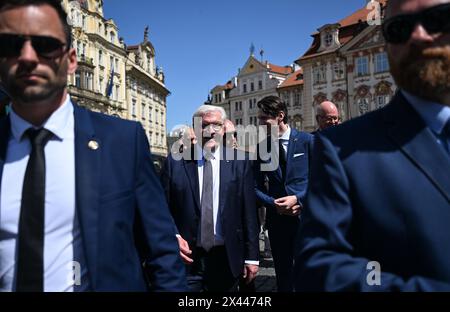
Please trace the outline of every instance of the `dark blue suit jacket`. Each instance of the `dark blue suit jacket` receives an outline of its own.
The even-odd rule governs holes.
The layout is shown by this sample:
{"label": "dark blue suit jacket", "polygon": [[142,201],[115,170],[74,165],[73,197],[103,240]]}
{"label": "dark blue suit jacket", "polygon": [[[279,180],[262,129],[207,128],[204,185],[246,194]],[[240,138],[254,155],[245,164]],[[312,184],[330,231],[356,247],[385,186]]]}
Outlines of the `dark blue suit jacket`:
{"label": "dark blue suit jacket", "polygon": [[[308,183],[309,169],[309,146],[313,136],[305,132],[300,132],[291,127],[291,131],[286,158],[286,177],[283,181],[281,170],[279,167],[273,171],[261,171],[261,164],[270,162],[272,160],[262,160],[260,156],[255,165],[256,191],[258,200],[267,208],[273,210],[274,206],[273,203],[275,199],[287,196],[294,195],[297,197],[299,203],[304,203]],[[268,177],[268,191],[264,184]],[[270,153],[270,143],[267,149]],[[260,150],[260,144],[257,149]],[[264,142],[261,144],[268,144]]]}
{"label": "dark blue suit jacket", "polygon": [[[318,134],[314,146],[310,186],[302,227],[299,232],[296,262],[296,290],[329,291],[389,291],[450,290],[450,191],[450,157],[437,142],[435,136],[405,98],[399,93],[386,107]],[[381,286],[369,286],[367,278],[372,271],[371,260],[381,264]]]}
{"label": "dark blue suit jacket", "polygon": [[[253,175],[250,160],[241,160],[247,156],[242,154],[237,159],[237,150],[227,150],[221,158],[220,171],[219,210],[221,214],[222,227],[228,259],[234,278],[242,274],[245,260],[259,260],[259,247],[256,202]],[[193,251],[197,243],[197,236],[201,214],[197,160],[175,160],[170,154],[164,165],[161,175],[162,183],[169,203],[169,207],[175,220],[176,225],[180,235],[187,241]],[[236,160],[228,160],[230,157]]]}
{"label": "dark blue suit jacket", "polygon": [[[154,170],[148,143],[144,132],[140,124],[92,112],[74,105],[75,132],[76,210],[79,221],[91,290],[96,291],[147,291],[149,282],[153,289],[159,291],[186,291],[185,270],[179,255],[179,250],[173,227],[173,222],[164,197],[162,188]],[[9,118],[2,118],[0,122],[0,178],[2,173],[10,131]],[[100,144],[98,150],[92,150],[87,145],[92,139]]]}

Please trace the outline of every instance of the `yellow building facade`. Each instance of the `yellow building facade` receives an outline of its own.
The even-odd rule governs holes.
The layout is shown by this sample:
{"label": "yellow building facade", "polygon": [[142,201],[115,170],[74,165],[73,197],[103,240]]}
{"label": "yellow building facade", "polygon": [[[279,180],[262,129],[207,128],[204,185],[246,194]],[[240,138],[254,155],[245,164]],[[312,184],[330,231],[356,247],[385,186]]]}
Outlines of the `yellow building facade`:
{"label": "yellow building facade", "polygon": [[148,27],[145,31],[143,42],[135,46],[127,47],[120,35],[118,27],[112,19],[105,19],[103,12],[103,0],[61,0],[68,15],[72,30],[73,39],[72,46],[77,50],[78,68],[75,74],[71,75],[68,80],[68,88],[72,98],[80,105],[92,110],[126,119],[138,121],[142,123],[148,137],[153,155],[163,157],[167,155],[166,136],[166,98],[170,93],[164,85],[164,74],[155,64],[155,51],[148,39]]}

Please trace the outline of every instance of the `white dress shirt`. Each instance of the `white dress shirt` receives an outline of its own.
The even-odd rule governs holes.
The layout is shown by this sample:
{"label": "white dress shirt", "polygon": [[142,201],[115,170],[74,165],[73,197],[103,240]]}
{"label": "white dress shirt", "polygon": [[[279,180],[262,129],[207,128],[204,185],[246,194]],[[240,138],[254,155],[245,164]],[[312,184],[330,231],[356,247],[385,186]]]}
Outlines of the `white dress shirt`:
{"label": "white dress shirt", "polygon": [[[219,204],[220,176],[220,148],[217,148],[213,154],[213,158],[211,160],[213,179],[213,209],[214,229],[214,233],[215,237],[214,240],[216,246],[224,245],[224,240],[222,232],[222,227],[220,217],[219,208]],[[202,198],[203,176],[203,172],[204,160],[203,158],[197,161],[198,167],[199,191],[200,199]],[[199,155],[202,151],[199,146]]]}
{"label": "white dress shirt", "polygon": [[287,154],[288,146],[291,133],[291,129],[288,125],[286,130],[280,138],[279,136],[280,144],[282,144],[284,150],[287,156]]}
{"label": "white dress shirt", "polygon": [[[62,106],[52,114],[48,120],[43,124],[43,128],[51,131],[54,135],[45,147],[46,172],[45,199],[44,257],[44,291],[58,292],[74,290],[73,266],[74,256],[74,243],[80,244],[81,239],[79,227],[75,215],[75,166],[74,125],[74,109],[68,95],[66,100]],[[23,133],[33,125],[24,120],[11,110],[10,114],[11,126],[11,135],[9,139],[6,158],[1,179],[0,206],[0,291],[15,291],[16,269],[16,246],[18,239],[18,229],[23,185],[25,172],[31,150],[30,140]]]}
{"label": "white dress shirt", "polygon": [[[220,164],[221,152],[219,146],[212,155],[214,157],[209,161],[211,161],[213,177],[213,209],[214,231],[214,246],[221,246],[225,244],[223,235],[221,219],[221,215],[219,211],[220,187]],[[199,191],[200,199],[202,198],[203,174],[204,158],[197,161],[198,167]],[[259,261],[246,260],[245,263],[248,264],[259,265]],[[197,148],[200,156],[204,152],[198,145]]]}

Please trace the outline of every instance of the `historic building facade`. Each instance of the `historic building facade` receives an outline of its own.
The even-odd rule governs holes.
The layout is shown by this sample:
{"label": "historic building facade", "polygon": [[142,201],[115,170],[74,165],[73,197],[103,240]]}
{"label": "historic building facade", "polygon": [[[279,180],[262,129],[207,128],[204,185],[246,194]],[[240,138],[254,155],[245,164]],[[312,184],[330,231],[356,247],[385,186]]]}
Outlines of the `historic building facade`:
{"label": "historic building facade", "polygon": [[288,122],[290,126],[298,130],[303,130],[303,126],[304,122],[303,117],[303,103],[304,91],[303,70],[300,68],[293,73],[289,75],[285,81],[278,87],[278,93],[281,99],[286,103],[288,110]]}
{"label": "historic building facade", "polygon": [[280,66],[269,63],[268,61],[262,62],[256,59],[252,53],[246,62],[242,69],[240,69],[238,75],[224,85],[219,85],[212,89],[210,100],[211,104],[220,106],[224,108],[231,121],[236,125],[241,125],[245,127],[258,124],[257,117],[257,102],[266,96],[273,95],[278,95],[278,87],[286,80],[289,75],[293,73],[293,68],[290,66]]}
{"label": "historic building facade", "polygon": [[148,27],[145,31],[143,42],[135,46],[127,46],[119,35],[118,27],[112,19],[105,19],[103,12],[103,0],[62,0],[63,5],[67,12],[72,26],[73,41],[72,46],[77,50],[78,68],[75,74],[70,76],[68,88],[72,98],[79,104],[93,110],[122,118],[141,122],[148,137],[153,155],[157,157],[163,157],[167,155],[167,148],[165,143],[166,133],[166,98],[170,93],[164,84],[164,74],[155,64],[155,51],[148,38]]}
{"label": "historic building facade", "polygon": [[164,74],[161,68],[157,68],[154,61],[155,54],[155,50],[148,38],[148,29],[146,29],[144,36],[144,41],[138,45],[128,47],[127,50],[129,62],[126,67],[126,96],[129,108],[126,114],[127,119],[140,121],[146,131],[152,146],[152,153],[162,156],[167,156],[166,119],[166,98],[170,93],[164,85]]}
{"label": "historic building facade", "polygon": [[[318,105],[325,100],[330,100],[336,104],[344,121],[358,116],[381,107],[388,103],[396,89],[395,83],[389,72],[389,66],[385,49],[385,44],[381,31],[381,26],[374,23],[368,23],[368,18],[374,14],[366,6],[335,24],[327,24],[320,28],[313,36],[314,40],[308,51],[295,62],[303,68],[303,127],[307,131],[312,131],[316,129],[315,110]],[[380,18],[382,19],[384,12],[385,0],[380,0]]]}

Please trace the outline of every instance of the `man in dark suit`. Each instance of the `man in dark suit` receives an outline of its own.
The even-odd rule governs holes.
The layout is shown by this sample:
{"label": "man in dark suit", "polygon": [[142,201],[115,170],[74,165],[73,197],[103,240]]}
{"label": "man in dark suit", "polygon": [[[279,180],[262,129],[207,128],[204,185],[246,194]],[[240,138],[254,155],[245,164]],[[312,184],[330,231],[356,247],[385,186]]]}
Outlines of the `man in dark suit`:
{"label": "man in dark suit", "polygon": [[260,124],[269,127],[267,140],[258,146],[258,160],[255,165],[256,189],[258,199],[266,208],[266,221],[276,274],[278,291],[287,292],[293,291],[293,263],[294,241],[299,223],[299,215],[303,205],[308,183],[309,151],[309,145],[313,135],[304,132],[300,132],[289,127],[286,104],[277,96],[268,96],[258,102],[258,117]]}
{"label": "man in dark suit", "polygon": [[426,0],[389,0],[382,31],[386,40],[391,72],[400,90],[386,107],[318,134],[314,147],[310,188],[296,255],[296,290],[303,291],[450,291],[450,232],[449,228],[450,212],[450,31],[450,1]]}
{"label": "man in dark suit", "polygon": [[194,119],[199,123],[195,128],[199,145],[193,145],[183,158],[170,154],[162,171],[162,183],[178,230],[180,243],[187,270],[188,286],[193,291],[237,291],[239,278],[243,275],[248,284],[254,279],[258,270],[259,249],[257,215],[253,175],[248,157],[237,150],[223,147],[222,140],[224,132],[223,126],[226,116],[224,109],[215,106],[203,105],[195,112]]}
{"label": "man in dark suit", "polygon": [[71,35],[66,15],[58,0],[3,0],[0,4],[0,77],[11,99],[12,109],[8,116],[0,119],[0,177],[1,181],[0,212],[0,291],[64,291],[145,291],[151,289],[159,291],[182,291],[186,289],[185,271],[180,257],[172,219],[159,182],[154,171],[148,143],[144,131],[138,123],[121,120],[85,110],[72,103],[66,89],[67,75],[75,72],[77,65],[75,50],[71,48]]}

